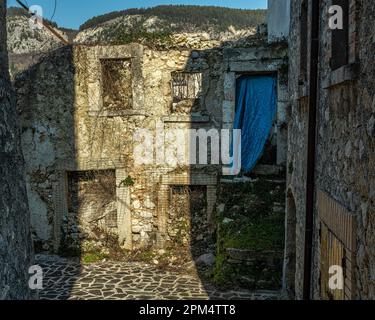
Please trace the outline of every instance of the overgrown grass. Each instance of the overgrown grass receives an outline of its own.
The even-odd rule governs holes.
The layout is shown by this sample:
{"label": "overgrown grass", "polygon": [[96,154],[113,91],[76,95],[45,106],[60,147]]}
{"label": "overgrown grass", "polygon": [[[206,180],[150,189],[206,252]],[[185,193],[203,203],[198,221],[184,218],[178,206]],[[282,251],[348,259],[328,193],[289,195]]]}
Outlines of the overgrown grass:
{"label": "overgrown grass", "polygon": [[98,252],[87,252],[89,253],[84,253],[82,257],[81,258],[81,262],[84,264],[89,264],[99,262],[108,257],[102,253]]}
{"label": "overgrown grass", "polygon": [[221,202],[225,204],[225,209],[224,213],[218,216],[217,256],[215,269],[212,275],[215,284],[223,286],[232,282],[235,277],[246,277],[252,279],[260,279],[272,283],[276,286],[280,280],[281,274],[277,272],[267,270],[267,266],[260,261],[251,266],[241,265],[236,266],[227,263],[228,257],[226,249],[231,248],[247,250],[253,250],[257,252],[273,251],[278,252],[283,250],[284,246],[284,213],[273,212],[274,203],[284,203],[285,195],[283,188],[263,179],[259,179],[258,181],[251,183],[228,185],[221,186],[219,198]]}
{"label": "overgrown grass", "polygon": [[251,219],[243,218],[238,221],[222,226],[221,235],[224,240],[223,245],[227,248],[232,248],[254,250],[260,251],[271,250],[283,250],[284,224],[284,215],[275,215],[267,216],[256,219]]}

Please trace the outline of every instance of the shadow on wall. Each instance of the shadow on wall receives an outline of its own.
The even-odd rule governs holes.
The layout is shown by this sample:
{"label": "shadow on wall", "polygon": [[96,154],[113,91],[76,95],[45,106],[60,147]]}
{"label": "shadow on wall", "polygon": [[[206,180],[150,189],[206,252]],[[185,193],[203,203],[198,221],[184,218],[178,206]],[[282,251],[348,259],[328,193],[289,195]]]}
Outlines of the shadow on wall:
{"label": "shadow on wall", "polygon": [[[15,77],[14,84],[17,94],[17,108],[22,122],[22,146],[26,164],[27,188],[31,217],[32,233],[36,254],[57,249],[57,244],[50,240],[64,234],[64,230],[56,229],[56,212],[68,204],[61,189],[61,181],[65,181],[66,176],[61,169],[64,163],[70,163],[73,167],[76,151],[75,80],[76,71],[73,62],[73,48],[68,46],[53,51],[41,58],[39,62]],[[63,288],[70,287],[64,292],[60,287],[64,285],[60,281],[64,282],[65,272],[57,267],[52,271],[53,266],[49,261],[45,263],[37,261],[35,263],[40,263],[44,270],[48,270],[53,277],[45,279],[44,288],[52,287],[56,289],[55,295],[63,299],[68,297],[68,292],[73,285],[78,272],[71,273]],[[40,298],[43,298],[43,291],[40,291]],[[56,198],[60,191],[60,196]]]}
{"label": "shadow on wall", "polygon": [[6,31],[6,1],[0,1],[0,123],[0,243],[0,300],[30,299],[32,295],[28,287],[28,271],[33,262],[33,250],[31,242],[29,211],[27,201],[24,172],[24,160],[22,156],[19,121],[15,109],[15,101],[14,92],[11,86],[8,70]]}
{"label": "shadow on wall", "polygon": [[[132,159],[91,159],[93,154],[106,154],[109,136],[103,132],[104,127],[118,139],[125,138],[125,145],[132,146],[131,135],[125,136],[117,135],[118,121],[127,116],[113,116],[122,105],[116,102],[137,99],[123,88],[131,89],[126,70],[130,62],[120,59],[105,60],[113,69],[103,87],[103,106],[110,117],[90,117],[89,121],[84,114],[92,106],[77,107],[77,101],[88,92],[88,79],[82,78],[83,70],[92,72],[93,66],[81,66],[88,62],[83,53],[78,64],[72,47],[64,47],[51,53],[37,64],[18,76],[15,83],[18,94],[18,104],[23,122],[23,147],[27,158],[28,194],[32,210],[32,221],[35,238],[45,240],[35,243],[38,252],[54,251],[62,256],[73,258],[63,265],[48,261],[42,262],[48,274],[42,299],[65,299],[77,294],[76,281],[85,277],[83,265],[109,259],[152,263],[158,259],[157,268],[198,275],[210,298],[217,298],[214,285],[226,289],[279,289],[281,274],[281,261],[280,256],[284,223],[283,209],[284,181],[277,180],[283,173],[272,174],[265,178],[254,176],[237,185],[223,185],[217,180],[221,173],[221,166],[209,165],[205,167],[192,165],[163,172],[153,168],[138,178],[123,173],[132,170]],[[168,124],[172,127],[183,124],[184,128],[201,129],[221,128],[220,118],[222,106],[212,106],[207,97],[221,103],[222,97],[217,95],[215,86],[223,81],[221,71],[207,68],[204,61],[223,64],[222,57],[214,49],[201,51],[193,53],[184,69],[176,75],[169,115],[183,118]],[[150,190],[149,199],[156,212],[144,211],[141,218],[153,220],[150,236],[150,246],[141,244],[142,226],[135,215],[136,200],[132,199],[129,190],[144,193]],[[234,233],[235,229],[244,231],[253,244],[251,248]],[[269,163],[275,160],[273,147],[267,148],[262,161]],[[87,146],[91,157],[86,163],[82,163],[80,144]],[[132,237],[119,241],[123,226]],[[201,119],[210,118],[219,108],[215,123]],[[201,90],[196,91],[197,80],[202,82]],[[264,241],[257,247],[258,233]],[[163,198],[159,197],[161,185],[164,189]],[[132,247],[133,251],[123,250],[127,240],[127,249]],[[122,188],[128,190],[125,195],[120,193]],[[230,190],[238,190],[239,198]],[[263,275],[267,273],[267,279],[261,283]],[[110,89],[119,87],[112,95]],[[260,251],[259,259],[252,259]],[[148,121],[146,116],[139,123]],[[154,177],[158,177],[149,189]],[[235,265],[226,263],[235,260]],[[263,195],[255,195],[260,190]]]}
{"label": "shadow on wall", "polygon": [[[273,123],[271,130],[267,131],[268,138],[257,163],[270,165],[274,172],[240,173],[246,175],[236,181],[235,177],[222,177],[221,166],[209,165],[205,167],[192,165],[188,168],[190,185],[169,184],[168,211],[167,247],[168,251],[181,252],[182,256],[189,257],[185,265],[192,259],[194,266],[207,292],[212,292],[213,285],[224,290],[281,290],[284,247],[285,202],[285,170],[277,167],[276,128]],[[212,107],[210,97],[217,95],[217,88],[224,74],[218,74],[216,68],[204,68],[205,61],[211,61],[219,56],[215,50],[193,51],[186,67],[179,75],[172,92],[177,97],[185,95],[185,99],[176,99],[171,111],[176,115],[190,115],[189,128],[210,130],[214,127],[220,130],[224,127],[222,104],[224,97],[218,96],[220,119],[220,125],[215,121],[204,123],[196,120],[205,115],[215,119],[215,112]],[[202,174],[214,174],[216,180],[215,184],[195,183]],[[202,87],[196,99],[188,98],[190,93],[197,94],[194,84],[201,71]],[[212,152],[213,139],[208,139],[208,160]],[[251,75],[238,75],[238,79],[251,77]],[[260,73],[269,76],[270,72]],[[220,60],[219,64],[224,65],[224,61]],[[213,293],[210,298],[217,298]],[[259,76],[259,72],[253,73]]]}

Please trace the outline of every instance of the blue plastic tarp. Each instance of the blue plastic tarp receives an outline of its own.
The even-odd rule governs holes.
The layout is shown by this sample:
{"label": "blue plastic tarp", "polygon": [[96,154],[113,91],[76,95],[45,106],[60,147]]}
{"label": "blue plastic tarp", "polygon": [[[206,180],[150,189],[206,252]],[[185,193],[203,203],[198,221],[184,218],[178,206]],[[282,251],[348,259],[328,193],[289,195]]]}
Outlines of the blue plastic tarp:
{"label": "blue plastic tarp", "polygon": [[249,173],[254,167],[262,155],[265,146],[270,134],[276,114],[276,98],[277,94],[276,89],[276,76],[243,76],[237,80],[236,104],[236,108],[234,124],[234,129],[241,129],[241,155],[242,170]]}

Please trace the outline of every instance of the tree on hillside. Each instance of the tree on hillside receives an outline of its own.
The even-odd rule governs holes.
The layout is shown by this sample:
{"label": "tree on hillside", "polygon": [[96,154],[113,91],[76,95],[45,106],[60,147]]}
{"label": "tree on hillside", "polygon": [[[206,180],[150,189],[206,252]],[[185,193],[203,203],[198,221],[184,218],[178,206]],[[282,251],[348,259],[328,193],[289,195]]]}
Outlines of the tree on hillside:
{"label": "tree on hillside", "polygon": [[157,16],[171,23],[186,24],[194,24],[198,27],[203,27],[208,24],[212,24],[216,25],[223,30],[225,30],[232,25],[238,28],[245,28],[254,27],[264,22],[266,18],[266,10],[255,10],[233,9],[221,7],[208,6],[172,5],[164,5],[151,8],[136,8],[113,12],[95,17],[88,20],[88,21],[81,25],[80,30],[82,30],[95,27],[103,23],[122,16],[131,15],[142,15],[146,17]]}

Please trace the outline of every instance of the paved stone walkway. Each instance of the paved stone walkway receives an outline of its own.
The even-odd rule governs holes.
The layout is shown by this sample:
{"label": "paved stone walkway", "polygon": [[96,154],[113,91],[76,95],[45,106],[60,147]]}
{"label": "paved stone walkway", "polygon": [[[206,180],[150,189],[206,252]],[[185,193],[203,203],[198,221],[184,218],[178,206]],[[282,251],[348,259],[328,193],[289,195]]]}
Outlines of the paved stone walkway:
{"label": "paved stone walkway", "polygon": [[39,298],[45,300],[172,300],[197,299],[231,300],[235,299],[256,300],[264,300],[277,299],[277,293],[271,292],[229,291],[224,292],[217,290],[211,286],[204,286],[197,275],[182,274],[175,272],[161,271],[154,266],[140,263],[105,262],[86,265],[81,265],[73,260],[64,259],[54,256],[45,256],[38,255],[36,261],[43,269],[44,275],[43,290],[39,291]]}

